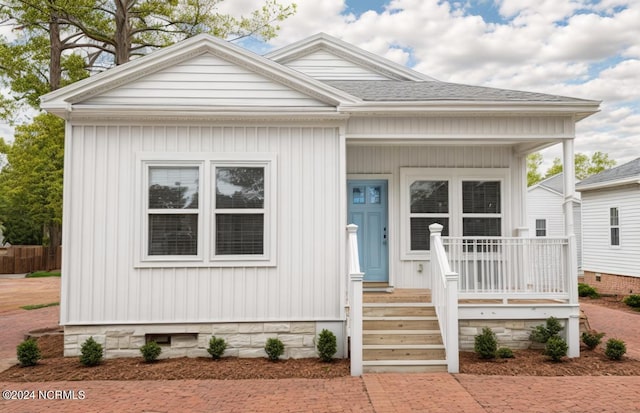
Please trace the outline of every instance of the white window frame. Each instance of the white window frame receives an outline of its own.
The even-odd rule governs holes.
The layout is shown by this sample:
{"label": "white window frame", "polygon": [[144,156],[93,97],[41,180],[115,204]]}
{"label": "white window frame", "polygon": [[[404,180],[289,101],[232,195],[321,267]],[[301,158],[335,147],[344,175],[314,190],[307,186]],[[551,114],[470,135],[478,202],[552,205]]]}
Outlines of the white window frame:
{"label": "white window frame", "polygon": [[[430,251],[411,251],[411,239],[410,218],[416,214],[410,214],[410,185],[416,181],[449,181],[449,236],[456,237],[462,236],[463,222],[463,217],[501,218],[501,233],[506,235],[506,229],[510,227],[509,215],[505,213],[506,207],[511,200],[510,191],[510,172],[508,168],[440,168],[400,167],[400,218],[401,222],[400,253],[401,260],[430,260]],[[500,206],[500,214],[463,214],[462,181],[499,181],[501,189]],[[427,214],[431,217],[435,214]]]}
{"label": "white window frame", "polygon": [[[535,219],[535,236],[538,237],[547,237],[547,224],[546,226],[547,220],[545,219]],[[544,235],[539,235],[537,231],[544,231]],[[540,221],[543,225],[539,228],[538,224]]]}
{"label": "white window frame", "polygon": [[[134,268],[214,267],[265,267],[276,266],[277,248],[276,242],[277,214],[277,156],[272,153],[168,153],[140,152],[136,155],[136,182],[134,195],[136,216],[134,228],[134,239],[135,253]],[[148,255],[148,230],[149,226],[148,193],[149,167],[184,167],[199,166],[198,248],[196,256]],[[263,255],[215,255],[215,217],[213,208],[215,204],[215,166],[230,167],[236,166],[247,167],[265,167],[265,187],[264,220],[264,234]],[[177,214],[185,210],[176,210]]]}
{"label": "white window frame", "polygon": [[[270,261],[270,257],[275,257],[275,250],[271,253],[270,248],[275,246],[275,237],[270,243],[270,235],[275,235],[274,225],[270,217],[276,215],[271,211],[276,211],[274,207],[270,205],[273,197],[273,187],[276,183],[271,180],[273,174],[271,170],[272,166],[270,161],[259,160],[249,161],[220,161],[211,161],[211,168],[210,172],[211,176],[211,229],[210,258],[211,261],[228,262],[243,262]],[[255,209],[225,208],[217,208],[215,186],[216,182],[216,167],[225,168],[243,167],[248,168],[264,168],[264,188],[265,198],[263,208]],[[226,255],[222,254],[216,255],[215,251],[216,243],[216,220],[215,218],[217,214],[264,214],[264,227],[263,254],[255,255],[241,254],[243,255]]]}
{"label": "white window frame", "polygon": [[[620,208],[616,206],[617,207],[611,207],[608,209],[609,233],[609,247],[616,249],[621,247],[621,242],[620,219]],[[618,243],[613,245],[612,229],[617,229],[618,235],[617,239]],[[614,209],[616,212],[616,219],[617,223],[614,225],[612,222],[612,212]]]}

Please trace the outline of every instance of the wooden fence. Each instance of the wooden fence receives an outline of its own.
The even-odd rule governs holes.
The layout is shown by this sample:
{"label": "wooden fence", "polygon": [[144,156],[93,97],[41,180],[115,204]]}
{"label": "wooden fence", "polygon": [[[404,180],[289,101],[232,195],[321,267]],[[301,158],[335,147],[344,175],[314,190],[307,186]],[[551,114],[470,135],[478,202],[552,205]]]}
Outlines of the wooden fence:
{"label": "wooden fence", "polygon": [[62,247],[24,246],[0,247],[0,274],[14,274],[27,273],[44,270],[47,271],[61,268],[61,255]]}

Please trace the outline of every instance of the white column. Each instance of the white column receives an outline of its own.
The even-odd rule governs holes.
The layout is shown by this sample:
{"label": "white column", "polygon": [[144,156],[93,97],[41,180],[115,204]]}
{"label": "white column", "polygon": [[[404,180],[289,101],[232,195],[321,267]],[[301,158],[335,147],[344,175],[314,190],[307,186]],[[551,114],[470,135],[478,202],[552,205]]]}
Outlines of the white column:
{"label": "white column", "polygon": [[563,140],[564,204],[565,235],[568,237],[568,247],[566,250],[568,255],[566,272],[569,297],[569,302],[575,306],[568,320],[566,330],[569,348],[568,353],[568,357],[579,357],[580,349],[579,316],[579,309],[577,285],[577,251],[575,235],[573,210],[575,201],[575,180],[574,139]]}
{"label": "white column", "polygon": [[446,331],[447,337],[446,341],[447,345],[446,351],[448,368],[448,373],[459,373],[459,350],[458,299],[458,289],[459,277],[457,273],[450,273],[446,275],[446,298],[447,327]]}
{"label": "white column", "polygon": [[358,248],[357,237],[357,225],[351,224],[347,226],[349,247],[348,252],[349,267],[350,293],[349,301],[350,333],[351,342],[350,353],[350,368],[352,376],[361,376],[363,373],[363,333],[362,286],[364,274],[360,272]]}

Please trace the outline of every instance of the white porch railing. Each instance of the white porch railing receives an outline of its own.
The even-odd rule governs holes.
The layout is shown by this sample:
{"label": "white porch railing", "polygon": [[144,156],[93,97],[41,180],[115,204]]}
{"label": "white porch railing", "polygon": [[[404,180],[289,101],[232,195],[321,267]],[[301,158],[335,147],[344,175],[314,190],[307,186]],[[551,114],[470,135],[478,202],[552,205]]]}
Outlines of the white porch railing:
{"label": "white porch railing", "polygon": [[439,321],[442,338],[445,347],[448,370],[449,373],[459,373],[459,359],[458,320],[458,274],[451,270],[445,249],[442,242],[441,233],[443,226],[439,224],[433,224],[429,226],[430,234],[430,245],[432,272],[432,302],[435,307]]}
{"label": "white porch railing", "polygon": [[348,236],[347,243],[347,252],[349,285],[348,304],[349,306],[348,333],[350,337],[350,370],[352,376],[361,376],[363,372],[363,309],[362,286],[364,274],[360,270],[357,233],[358,226],[354,224],[347,225]]}
{"label": "white porch railing", "polygon": [[501,299],[505,300],[518,298],[527,299],[569,299],[571,285],[567,263],[570,256],[568,238],[558,238],[453,237],[444,237],[443,242],[452,270],[460,275],[459,292],[460,299]]}

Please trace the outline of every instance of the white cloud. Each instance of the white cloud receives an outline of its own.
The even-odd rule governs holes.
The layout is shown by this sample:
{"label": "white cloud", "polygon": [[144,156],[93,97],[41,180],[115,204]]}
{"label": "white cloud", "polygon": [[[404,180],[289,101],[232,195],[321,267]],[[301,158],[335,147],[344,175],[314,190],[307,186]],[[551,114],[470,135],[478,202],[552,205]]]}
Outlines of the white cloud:
{"label": "white cloud", "polygon": [[[503,23],[486,22],[481,16],[469,14],[463,4],[436,0],[391,0],[384,11],[370,11],[357,17],[340,15],[346,7],[342,0],[298,1],[298,15],[282,23],[282,33],[272,44],[280,46],[322,31],[398,62],[415,62],[414,69],[440,80],[512,89],[527,90],[603,101],[601,112],[578,123],[577,128],[576,151],[590,154],[596,151],[607,152],[620,163],[640,156],[640,23],[640,0],[603,0],[596,2],[589,0],[495,0]],[[550,165],[552,157],[561,155],[561,145],[544,151]]]}

